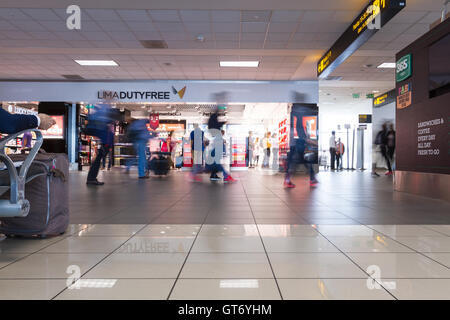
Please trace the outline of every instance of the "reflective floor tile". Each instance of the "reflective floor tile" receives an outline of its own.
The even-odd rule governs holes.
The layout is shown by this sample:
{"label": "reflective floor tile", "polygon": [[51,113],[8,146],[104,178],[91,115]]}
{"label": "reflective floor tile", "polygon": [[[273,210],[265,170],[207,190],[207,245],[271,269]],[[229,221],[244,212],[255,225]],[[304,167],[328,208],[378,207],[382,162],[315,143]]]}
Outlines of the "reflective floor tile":
{"label": "reflective floor tile", "polygon": [[367,278],[367,275],[342,253],[269,253],[269,258],[275,273],[276,278]]}
{"label": "reflective floor tile", "polygon": [[450,279],[386,279],[384,280],[395,283],[395,288],[389,290],[397,299],[404,300],[450,300]]}
{"label": "reflective floor tile", "polygon": [[448,236],[450,236],[450,225],[424,225],[423,227],[439,232]]}
{"label": "reflective floor tile", "polygon": [[359,265],[362,269],[367,270],[369,266],[372,268],[379,268],[381,278],[450,278],[450,269],[443,266],[420,254],[414,253],[348,253],[349,257]]}
{"label": "reflective floor tile", "polygon": [[265,247],[267,252],[339,252],[334,245],[322,236],[318,235],[315,237],[264,237],[263,239]]}
{"label": "reflective floor tile", "polygon": [[393,238],[400,237],[445,237],[445,235],[435,231],[423,227],[419,225],[369,225],[368,227],[372,228],[377,231]]}
{"label": "reflective floor tile", "polygon": [[140,236],[170,236],[168,237],[177,236],[196,236],[202,226],[199,224],[172,224],[174,225],[168,224],[151,224],[146,227],[137,234]]}
{"label": "reflective floor tile", "polygon": [[24,280],[14,280],[0,280],[0,300],[50,300],[66,287],[66,280],[46,279]]}
{"label": "reflective floor tile", "polygon": [[264,252],[264,249],[260,237],[253,237],[240,236],[236,237],[226,236],[219,236],[215,237],[211,236],[198,236],[193,247],[192,252]]}
{"label": "reflective floor tile", "polygon": [[108,236],[96,237],[85,237],[71,236],[60,241],[45,248],[40,252],[53,253],[109,253],[115,250],[127,241],[130,237],[112,237]]}
{"label": "reflective floor tile", "polygon": [[171,289],[174,283],[175,279],[97,279],[83,278],[67,289],[56,298],[56,300],[166,300]]}
{"label": "reflective floor tile", "polygon": [[46,239],[26,239],[10,238],[6,238],[0,241],[0,253],[33,253],[38,251],[52,244],[62,240],[67,236],[60,236],[58,237],[54,237]]}
{"label": "reflective floor tile", "polygon": [[258,229],[255,224],[233,225],[210,225],[204,224],[200,231],[199,236],[232,236],[259,237]]}
{"label": "reflective floor tile", "polygon": [[292,236],[309,237],[315,237],[319,235],[315,229],[309,225],[304,225],[292,224],[294,225],[286,224],[276,224],[270,225],[266,224],[264,225],[258,225],[258,228],[262,237],[288,237]]}
{"label": "reflective floor tile", "polygon": [[236,278],[273,278],[273,276],[266,255],[262,253],[191,253],[189,256],[180,276],[182,278],[225,278],[229,279]]}
{"label": "reflective floor tile", "polygon": [[22,253],[4,253],[0,252],[0,268],[2,268],[10,264],[23,257],[27,255],[28,254]]}
{"label": "reflective floor tile", "polygon": [[397,241],[415,250],[421,252],[450,252],[450,237],[396,237]]}
{"label": "reflective floor tile", "polygon": [[450,253],[426,253],[425,255],[446,266],[449,268],[450,268]]}
{"label": "reflective floor tile", "polygon": [[84,230],[91,226],[90,224],[70,224],[66,230],[66,234],[68,235],[75,234],[79,233],[79,232]]}
{"label": "reflective floor tile", "polygon": [[338,225],[343,225],[347,226],[350,225],[354,225],[358,226],[362,224],[357,221],[352,219],[324,219],[308,218],[304,218],[307,223],[309,224],[322,225],[320,226],[329,225],[333,226]]}
{"label": "reflective floor tile", "polygon": [[94,224],[83,230],[78,233],[79,236],[127,236],[129,237],[135,234],[145,226],[142,224]]}
{"label": "reflective floor tile", "polygon": [[289,300],[392,300],[394,299],[384,288],[371,290],[367,285],[367,279],[278,279],[278,283],[284,299]]}
{"label": "reflective floor tile", "polygon": [[194,236],[184,237],[183,236],[175,237],[164,236],[160,237],[149,237],[135,236],[121,246],[115,253],[184,253],[188,253],[193,243],[195,238]]}
{"label": "reflective floor tile", "polygon": [[375,234],[372,236],[354,236],[346,237],[342,236],[338,237],[326,237],[330,241],[343,252],[413,252],[412,250],[389,238],[383,235],[379,234]]}
{"label": "reflective floor tile", "polygon": [[125,253],[114,253],[86,274],[85,278],[99,278],[97,279],[109,278],[176,278],[186,257],[186,254],[176,253],[137,253],[133,254]]}
{"label": "reflective floor tile", "polygon": [[[281,299],[275,280],[271,279],[179,279],[176,284],[174,289],[170,297],[170,300],[277,300]],[[201,288],[198,290],[192,290],[192,288]]]}
{"label": "reflective floor tile", "polygon": [[18,261],[0,270],[0,279],[5,278],[30,279],[35,278],[40,278],[44,279],[51,278],[58,278],[65,279],[70,276],[73,272],[67,272],[70,265],[74,269],[79,268],[81,275],[92,267],[104,258],[107,254],[94,254],[90,253],[76,254],[75,253],[65,254],[36,253]]}
{"label": "reflective floor tile", "polygon": [[373,236],[376,232],[367,227],[362,225],[317,225],[316,230],[326,237],[331,236],[343,236],[347,237],[354,236]]}

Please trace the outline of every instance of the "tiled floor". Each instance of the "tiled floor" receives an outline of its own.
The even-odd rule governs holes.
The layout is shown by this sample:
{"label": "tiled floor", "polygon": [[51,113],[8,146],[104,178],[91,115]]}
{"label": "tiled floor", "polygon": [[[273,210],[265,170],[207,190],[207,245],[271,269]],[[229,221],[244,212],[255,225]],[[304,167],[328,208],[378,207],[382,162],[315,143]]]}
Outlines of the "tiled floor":
{"label": "tiled floor", "polygon": [[321,183],[317,189],[310,189],[303,177],[297,178],[298,189],[283,190],[280,176],[257,173],[241,173],[239,182],[233,185],[210,184],[205,177],[204,183],[188,183],[183,173],[175,173],[168,177],[139,181],[118,172],[105,173],[106,185],[102,188],[87,188],[83,183],[84,174],[74,173],[71,177],[71,197],[72,223],[67,233],[60,237],[41,240],[0,239],[0,299],[450,299],[450,205],[444,202],[393,192],[389,178],[372,179],[367,173],[323,173],[319,175]]}

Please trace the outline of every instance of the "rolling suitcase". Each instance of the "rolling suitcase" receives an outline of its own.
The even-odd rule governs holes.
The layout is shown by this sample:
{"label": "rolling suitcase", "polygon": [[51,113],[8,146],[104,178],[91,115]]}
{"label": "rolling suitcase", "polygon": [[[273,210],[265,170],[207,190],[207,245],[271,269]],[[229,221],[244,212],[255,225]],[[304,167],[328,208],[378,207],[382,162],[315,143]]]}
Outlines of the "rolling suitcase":
{"label": "rolling suitcase", "polygon": [[[25,194],[30,204],[30,211],[26,217],[0,218],[0,232],[8,236],[41,237],[54,236],[59,235],[65,232],[69,223],[68,179],[69,177],[69,162],[66,154],[39,153],[35,158],[27,174],[25,188]],[[27,155],[11,155],[10,158],[14,161],[23,161]],[[3,198],[9,198],[9,192],[1,196]]]}
{"label": "rolling suitcase", "polygon": [[154,172],[155,175],[167,175],[170,169],[170,164],[168,159],[167,158],[167,154],[171,155],[170,154],[170,153],[159,152],[155,152],[152,154],[157,155],[151,159],[149,165],[149,169]]}

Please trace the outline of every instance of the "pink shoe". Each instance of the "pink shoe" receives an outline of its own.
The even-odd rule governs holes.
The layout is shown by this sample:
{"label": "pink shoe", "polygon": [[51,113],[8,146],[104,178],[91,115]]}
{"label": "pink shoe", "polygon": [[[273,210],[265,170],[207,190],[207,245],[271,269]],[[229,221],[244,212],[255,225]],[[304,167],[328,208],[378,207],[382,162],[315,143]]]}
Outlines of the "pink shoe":
{"label": "pink shoe", "polygon": [[229,174],[225,180],[224,178],[224,183],[233,183],[237,181],[238,180],[233,179]]}
{"label": "pink shoe", "polygon": [[284,181],[284,185],[283,183],[284,188],[294,188],[297,186],[290,181]]}

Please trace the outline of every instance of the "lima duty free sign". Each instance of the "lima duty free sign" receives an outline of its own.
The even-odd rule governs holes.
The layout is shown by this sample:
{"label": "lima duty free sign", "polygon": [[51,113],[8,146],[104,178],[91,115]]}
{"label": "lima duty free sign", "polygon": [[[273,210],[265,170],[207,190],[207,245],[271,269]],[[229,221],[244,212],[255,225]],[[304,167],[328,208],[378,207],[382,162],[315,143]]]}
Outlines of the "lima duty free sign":
{"label": "lima duty free sign", "polygon": [[412,74],[412,55],[408,54],[399,59],[396,63],[396,82],[400,82],[405,80],[409,78]]}

